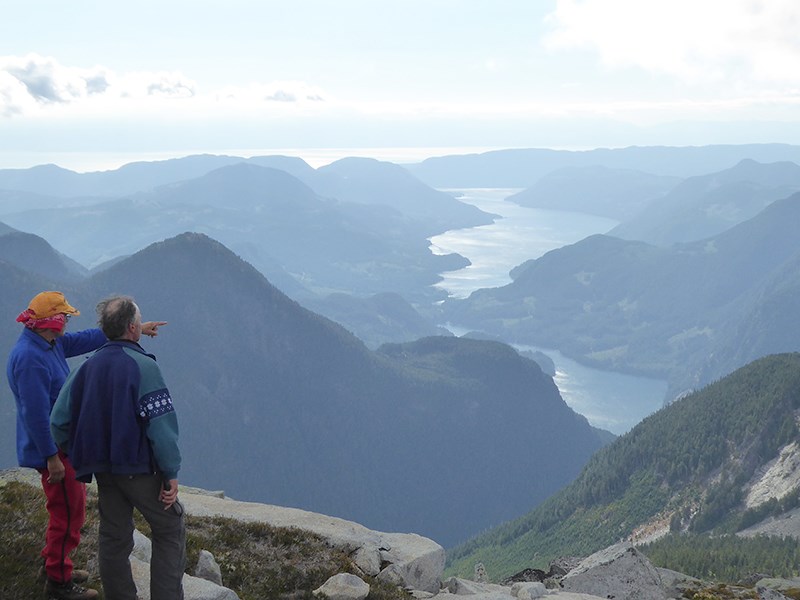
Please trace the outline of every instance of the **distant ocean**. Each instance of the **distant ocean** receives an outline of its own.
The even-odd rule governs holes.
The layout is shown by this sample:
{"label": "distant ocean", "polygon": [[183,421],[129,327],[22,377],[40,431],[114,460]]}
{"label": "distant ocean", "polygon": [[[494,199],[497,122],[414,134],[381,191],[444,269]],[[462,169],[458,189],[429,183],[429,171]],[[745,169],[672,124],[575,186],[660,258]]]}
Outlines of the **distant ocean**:
{"label": "distant ocean", "polygon": [[342,158],[351,157],[373,158],[379,160],[401,164],[419,163],[428,157],[479,153],[505,148],[487,147],[388,147],[386,148],[293,148],[186,150],[137,152],[57,152],[35,151],[0,151],[0,169],[22,169],[45,164],[54,164],[66,169],[78,172],[88,172],[114,170],[128,163],[159,161],[201,154],[240,156],[246,158],[257,156],[278,155],[300,157],[314,168],[326,165]]}

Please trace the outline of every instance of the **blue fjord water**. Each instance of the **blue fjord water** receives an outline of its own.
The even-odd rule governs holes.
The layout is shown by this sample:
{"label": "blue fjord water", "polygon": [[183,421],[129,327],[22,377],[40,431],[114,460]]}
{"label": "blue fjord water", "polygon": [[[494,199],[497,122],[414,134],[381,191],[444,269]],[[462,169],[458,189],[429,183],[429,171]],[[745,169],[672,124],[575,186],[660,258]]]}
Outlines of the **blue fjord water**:
{"label": "blue fjord water", "polygon": [[[443,280],[436,285],[454,297],[462,298],[479,288],[498,287],[511,282],[509,271],[526,260],[538,258],[549,251],[578,241],[590,235],[607,232],[617,224],[615,220],[575,212],[535,209],[520,206],[504,200],[518,189],[465,189],[447,191],[456,194],[460,200],[501,217],[490,225],[449,231],[431,238],[431,250],[437,254],[456,252],[469,259],[472,264],[464,269],[442,273]],[[538,350],[549,356],[556,365],[555,381],[564,399],[570,407],[587,418],[591,424],[617,434],[626,432],[642,419],[662,407],[667,387],[664,381],[589,368],[566,357],[556,350],[517,345],[518,350]],[[456,336],[467,332],[457,324],[446,324]]]}

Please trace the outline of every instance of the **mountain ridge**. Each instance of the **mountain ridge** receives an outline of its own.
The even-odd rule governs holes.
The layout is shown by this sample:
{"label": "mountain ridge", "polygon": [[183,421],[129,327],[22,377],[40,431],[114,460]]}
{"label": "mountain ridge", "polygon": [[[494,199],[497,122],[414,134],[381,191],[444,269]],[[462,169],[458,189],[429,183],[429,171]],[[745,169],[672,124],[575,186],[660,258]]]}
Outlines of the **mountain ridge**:
{"label": "mountain ridge", "polygon": [[656,245],[667,246],[713,237],[755,216],[772,202],[789,196],[800,189],[800,166],[792,162],[783,162],[763,164],[750,159],[744,159],[731,168],[726,170],[688,178],[676,186],[656,202],[651,202],[639,213],[626,220],[608,232],[611,236],[642,240]]}
{"label": "mountain ridge", "polygon": [[528,188],[549,172],[568,166],[603,166],[611,168],[628,168],[657,175],[686,177],[729,168],[743,159],[749,158],[762,162],[792,161],[800,164],[800,146],[785,144],[744,144],[738,145],[675,146],[633,146],[622,148],[600,148],[589,150],[558,150],[538,148],[496,150],[478,154],[433,157],[406,167],[416,176],[428,185],[441,188],[463,187]]}
{"label": "mountain ridge", "polygon": [[676,177],[655,175],[631,169],[613,168],[602,166],[572,166],[560,168],[546,174],[532,186],[507,198],[511,202],[527,207],[574,211],[625,221],[648,207],[674,188],[683,179]]}
{"label": "mountain ridge", "polygon": [[[297,507],[355,520],[370,528],[415,531],[449,545],[472,530],[510,518],[565,484],[605,440],[563,402],[553,381],[533,362],[500,343],[437,337],[402,346],[403,360],[370,349],[341,326],[302,307],[271,285],[258,271],[221,244],[202,234],[188,233],[156,243],[65,291],[83,314],[71,321],[71,327],[89,326],[91,309],[99,298],[122,291],[133,293],[145,316],[170,322],[158,338],[144,341],[145,349],[156,354],[176,403],[182,429],[183,476],[205,487],[226,489],[236,497]],[[521,469],[537,469],[542,477],[521,481],[498,465],[512,461]],[[530,423],[552,421],[557,430],[530,438],[525,434]],[[469,374],[470,365],[494,361],[503,377],[487,372]],[[557,459],[540,464],[538,457],[548,446]],[[497,504],[494,489],[510,488],[503,503]],[[460,375],[436,372],[440,365],[449,365]]]}
{"label": "mountain ridge", "polygon": [[[359,296],[390,292],[402,293],[410,302],[442,293],[431,288],[442,271],[467,265],[467,261],[458,255],[434,256],[428,249],[429,226],[385,205],[348,203],[322,197],[291,174],[267,167],[243,163],[223,167],[196,179],[174,183],[128,197],[54,213],[49,209],[30,210],[3,217],[10,226],[27,227],[89,268],[119,256],[132,254],[150,244],[189,230],[210,234],[228,245],[297,297],[347,291]],[[115,228],[120,220],[138,224],[121,237]]]}
{"label": "mountain ridge", "polygon": [[[721,350],[717,343],[732,342],[724,332],[738,330],[744,313],[756,310],[755,302],[764,297],[772,280],[797,253],[794,225],[800,218],[800,192],[772,203],[756,216],[708,239],[666,248],[597,234],[522,264],[512,271],[513,282],[501,288],[478,290],[465,300],[448,300],[442,308],[448,321],[473,329],[480,329],[513,342],[556,348],[575,359],[591,365],[670,379],[670,396],[709,383],[707,362],[711,349]],[[715,376],[721,376],[743,365],[732,357],[728,363],[716,363]],[[765,341],[760,350],[767,354],[782,349]],[[798,334],[795,324],[786,322]]]}

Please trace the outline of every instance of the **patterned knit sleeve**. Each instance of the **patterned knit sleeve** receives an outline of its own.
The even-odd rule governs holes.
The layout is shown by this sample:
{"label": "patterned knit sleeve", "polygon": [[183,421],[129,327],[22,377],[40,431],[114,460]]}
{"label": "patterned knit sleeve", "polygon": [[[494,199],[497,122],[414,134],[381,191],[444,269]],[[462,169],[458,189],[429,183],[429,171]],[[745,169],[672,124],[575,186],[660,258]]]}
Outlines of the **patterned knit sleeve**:
{"label": "patterned knit sleeve", "polygon": [[178,442],[179,433],[178,422],[171,396],[164,382],[159,369],[155,361],[148,361],[142,370],[142,377],[140,385],[140,395],[137,408],[139,417],[145,425],[146,433],[151,445],[155,461],[166,479],[175,479],[181,465],[181,458]]}

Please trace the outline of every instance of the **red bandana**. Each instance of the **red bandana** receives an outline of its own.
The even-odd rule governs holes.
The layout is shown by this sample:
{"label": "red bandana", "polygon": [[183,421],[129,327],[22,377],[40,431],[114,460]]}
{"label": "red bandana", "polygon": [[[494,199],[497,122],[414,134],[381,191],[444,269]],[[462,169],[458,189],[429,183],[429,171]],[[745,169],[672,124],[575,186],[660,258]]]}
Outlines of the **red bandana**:
{"label": "red bandana", "polygon": [[15,320],[24,324],[26,328],[33,329],[49,329],[58,332],[63,331],[67,321],[67,316],[61,313],[48,317],[40,319],[36,319],[30,309],[25,309]]}

